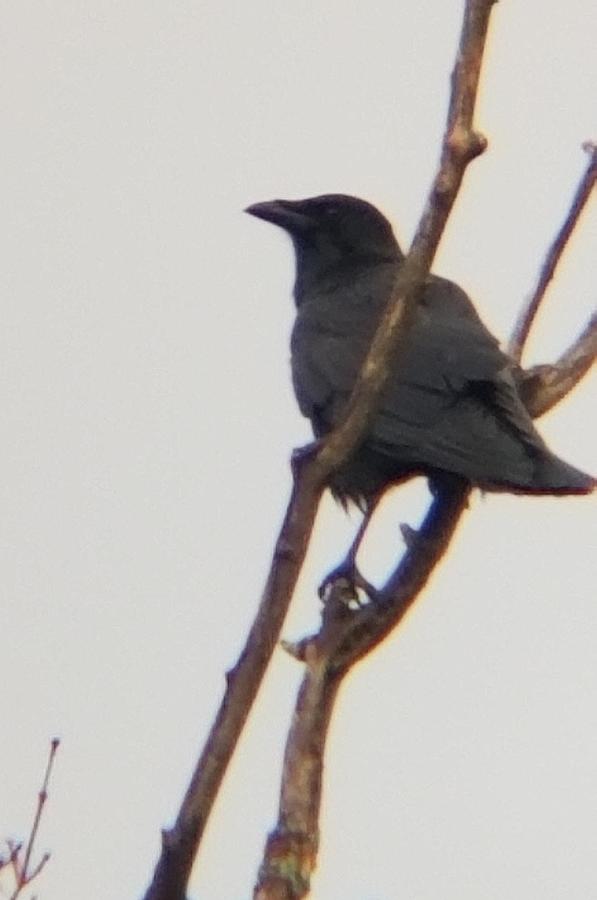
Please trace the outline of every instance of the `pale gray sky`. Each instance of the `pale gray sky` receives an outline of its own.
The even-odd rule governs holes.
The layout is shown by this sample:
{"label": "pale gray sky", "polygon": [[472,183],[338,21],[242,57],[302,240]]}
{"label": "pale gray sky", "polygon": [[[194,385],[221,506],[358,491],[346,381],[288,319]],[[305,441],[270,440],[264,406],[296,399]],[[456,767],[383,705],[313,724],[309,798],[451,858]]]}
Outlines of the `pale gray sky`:
{"label": "pale gray sky", "polygon": [[[26,835],[50,737],[63,737],[38,848],[54,854],[36,890],[42,900],[138,898],[156,861],[160,830],[175,810],[255,608],[289,489],[288,455],[309,433],[290,396],[287,341],[292,316],[290,247],[280,232],[241,214],[250,201],[338,191],[360,194],[384,208],[405,245],[413,233],[436,162],[462,5],[430,0],[402,4],[218,2],[20,2],[3,6],[1,69],[2,305],[0,404],[3,411],[1,532],[3,739],[0,748],[0,835]],[[597,706],[596,499],[475,498],[448,559],[402,629],[348,678],[334,723],[326,773],[321,858],[313,895],[320,900],[500,900],[504,897],[552,900],[593,897],[597,875]],[[568,203],[584,162],[580,143],[596,136],[597,8],[592,0],[505,2],[496,5],[478,119],[490,142],[489,152],[472,166],[434,268],[463,284],[494,332],[505,338]],[[281,750],[301,667],[280,651],[212,819],[190,894],[214,900],[249,897],[265,834],[274,821]],[[595,305],[597,210],[594,201],[575,237],[530,345],[529,360],[550,361],[578,331]],[[355,522],[327,501],[285,634],[298,637],[318,621],[315,585],[344,551]],[[597,470],[594,375],[540,425],[556,451],[582,468]],[[378,575],[395,557],[401,520],[413,521],[424,507],[425,489],[415,483],[393,497],[366,548],[365,569]]]}

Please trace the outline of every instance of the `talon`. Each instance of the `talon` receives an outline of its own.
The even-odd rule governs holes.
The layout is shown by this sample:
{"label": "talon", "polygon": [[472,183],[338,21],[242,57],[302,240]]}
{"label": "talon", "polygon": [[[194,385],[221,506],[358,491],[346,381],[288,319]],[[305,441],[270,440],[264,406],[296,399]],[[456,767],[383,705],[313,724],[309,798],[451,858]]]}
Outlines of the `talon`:
{"label": "talon", "polygon": [[342,592],[342,597],[348,605],[355,604],[359,606],[364,605],[358,590],[364,593],[368,601],[374,600],[377,596],[377,589],[363,577],[354,563],[345,561],[329,573],[323,580],[318,589],[318,597],[325,603],[329,598],[331,592],[337,584]]}
{"label": "talon", "polygon": [[354,583],[353,582],[351,573],[339,566],[327,574],[317,589],[318,597],[324,603],[333,585],[343,579],[349,586]]}

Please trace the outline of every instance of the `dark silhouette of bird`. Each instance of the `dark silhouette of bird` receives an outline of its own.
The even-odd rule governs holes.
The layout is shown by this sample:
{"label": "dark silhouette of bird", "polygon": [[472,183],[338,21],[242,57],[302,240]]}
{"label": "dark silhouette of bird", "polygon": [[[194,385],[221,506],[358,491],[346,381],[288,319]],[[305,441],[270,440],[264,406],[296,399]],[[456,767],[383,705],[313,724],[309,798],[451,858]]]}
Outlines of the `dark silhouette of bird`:
{"label": "dark silhouette of bird", "polygon": [[[596,480],[553,455],[540,436],[517,390],[517,364],[500,349],[498,342],[486,328],[463,289],[448,280],[430,274],[420,292],[411,329],[391,360],[389,376],[368,433],[346,463],[330,477],[329,488],[344,505],[351,500],[369,515],[387,488],[415,475],[426,475],[433,490],[443,479],[456,476],[484,490],[528,494],[584,494],[593,491]],[[339,423],[404,259],[387,218],[368,202],[338,193],[295,201],[277,200],[251,205],[246,212],[282,227],[292,238],[296,259],[295,303],[298,311],[291,338],[291,360],[294,389],[302,413],[310,419],[315,436],[320,439]]]}

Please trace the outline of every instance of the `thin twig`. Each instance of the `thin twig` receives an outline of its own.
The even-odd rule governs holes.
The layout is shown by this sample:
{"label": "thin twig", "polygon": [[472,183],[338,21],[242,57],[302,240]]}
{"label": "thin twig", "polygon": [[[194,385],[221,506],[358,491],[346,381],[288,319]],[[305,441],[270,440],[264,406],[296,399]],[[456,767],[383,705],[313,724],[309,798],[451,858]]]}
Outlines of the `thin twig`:
{"label": "thin twig", "polygon": [[30,872],[29,868],[33,850],[45,804],[48,796],[48,787],[56,753],[60,743],[58,737],[51,740],[46,768],[41,788],[38,794],[37,806],[22,862],[20,858],[21,844],[13,844],[7,841],[10,852],[10,860],[13,868],[15,883],[15,889],[11,896],[10,900],[16,900],[24,887],[31,883],[41,872],[50,857],[50,853],[44,853],[38,864]]}
{"label": "thin twig", "polygon": [[19,856],[22,846],[22,842],[14,843],[10,838],[5,841],[9,851],[9,857],[2,862],[3,866],[10,865],[12,869],[15,880],[18,880],[18,875],[19,871],[18,867],[19,863]]}
{"label": "thin twig", "polygon": [[55,738],[51,741],[49,754],[41,789],[38,794],[38,802],[36,811],[23,862],[23,872],[26,877],[41,818],[48,794],[48,787],[55,756],[60,742],[58,738]]}
{"label": "thin twig", "polygon": [[554,274],[563,252],[595,185],[597,178],[597,143],[585,142],[582,147],[589,155],[589,161],[578,185],[567,216],[548,251],[540,272],[537,284],[533,293],[524,307],[516,324],[509,346],[509,353],[515,360],[520,361],[523,349],[549,284]]}

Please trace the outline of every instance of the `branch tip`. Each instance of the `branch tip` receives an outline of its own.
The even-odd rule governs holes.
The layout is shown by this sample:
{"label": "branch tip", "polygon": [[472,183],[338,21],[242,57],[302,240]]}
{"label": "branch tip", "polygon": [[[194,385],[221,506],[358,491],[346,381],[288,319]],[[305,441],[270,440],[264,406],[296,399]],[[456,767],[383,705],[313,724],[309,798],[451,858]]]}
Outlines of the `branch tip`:
{"label": "branch tip", "polygon": [[549,248],[540,271],[536,286],[518,318],[509,345],[509,353],[517,362],[521,360],[523,350],[550,283],[569,240],[578,222],[597,180],[597,145],[588,140],[583,146],[590,158],[580,179],[566,218]]}

